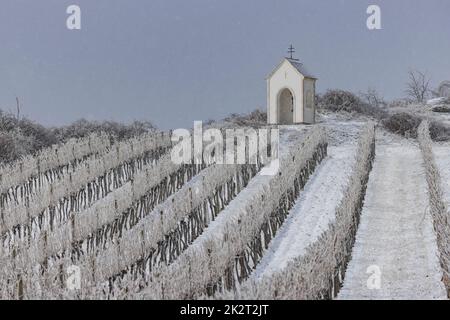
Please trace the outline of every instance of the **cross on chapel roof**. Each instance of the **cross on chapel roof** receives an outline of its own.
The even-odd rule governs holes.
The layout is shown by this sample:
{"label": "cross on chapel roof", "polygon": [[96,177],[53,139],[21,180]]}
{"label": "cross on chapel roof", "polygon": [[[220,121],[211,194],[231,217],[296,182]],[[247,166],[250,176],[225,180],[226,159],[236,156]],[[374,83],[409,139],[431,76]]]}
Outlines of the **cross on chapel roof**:
{"label": "cross on chapel roof", "polygon": [[293,61],[299,61],[299,59],[297,59],[293,58],[293,53],[295,53],[295,49],[292,45],[292,43],[288,49],[288,54],[291,56],[287,57],[286,58]]}

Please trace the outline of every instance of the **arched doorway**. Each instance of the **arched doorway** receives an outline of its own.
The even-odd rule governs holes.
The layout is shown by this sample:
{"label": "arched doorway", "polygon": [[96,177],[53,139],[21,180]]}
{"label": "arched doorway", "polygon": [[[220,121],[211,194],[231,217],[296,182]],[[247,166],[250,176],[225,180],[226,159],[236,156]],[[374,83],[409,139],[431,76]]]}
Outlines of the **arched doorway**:
{"label": "arched doorway", "polygon": [[293,124],[293,120],[294,114],[293,116],[294,106],[294,99],[293,95],[289,89],[285,88],[279,93],[278,102],[278,119],[279,119],[278,123],[281,124]]}

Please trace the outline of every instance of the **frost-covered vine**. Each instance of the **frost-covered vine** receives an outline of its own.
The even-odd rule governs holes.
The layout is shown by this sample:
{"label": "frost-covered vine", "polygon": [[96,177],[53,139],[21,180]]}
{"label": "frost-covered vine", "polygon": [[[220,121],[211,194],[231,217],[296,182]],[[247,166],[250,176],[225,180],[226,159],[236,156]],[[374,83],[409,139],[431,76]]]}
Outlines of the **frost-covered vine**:
{"label": "frost-covered vine", "polygon": [[[319,127],[314,127],[301,142],[299,142],[280,159],[280,168],[278,174],[271,176],[265,176],[259,175],[252,179],[247,187],[234,199],[205,231],[174,263],[162,267],[151,274],[150,282],[143,292],[143,296],[147,298],[178,299],[192,298],[200,294],[209,293],[236,283],[240,281],[239,276],[245,277],[244,273],[240,273],[238,260],[265,228],[264,225],[280,207],[280,201],[294,186],[294,181],[305,174],[304,168],[308,168],[306,174],[310,174],[324,153],[323,149],[326,144],[326,137],[324,131]],[[235,280],[230,281],[230,273]]]}
{"label": "frost-covered vine", "polygon": [[[132,179],[108,194],[104,197],[99,196],[100,200],[93,203],[88,202],[78,210],[70,208],[59,215],[57,222],[47,223],[45,228],[41,228],[29,242],[25,236],[23,241],[17,241],[4,252],[3,256],[15,260],[16,267],[29,267],[42,262],[61,251],[69,250],[81,251],[85,244],[88,251],[96,243],[95,248],[100,247],[99,243],[105,242],[108,236],[114,237],[114,234],[120,234],[124,224],[128,224],[136,219],[136,207],[148,209],[172,193],[200,170],[200,166],[183,166],[173,164],[170,160],[170,151],[155,163],[151,162],[132,173]],[[130,173],[123,178],[130,178]]]}
{"label": "frost-covered vine", "polygon": [[83,200],[83,194],[91,195],[99,192],[99,186],[106,188],[115,183],[120,184],[116,181],[121,176],[125,175],[136,166],[142,166],[142,162],[160,155],[162,151],[170,147],[170,138],[168,134],[148,134],[118,143],[101,154],[97,154],[63,171],[55,170],[46,171],[43,175],[39,175],[35,183],[27,183],[11,189],[7,193],[2,195],[0,200],[1,220],[0,228],[1,234],[8,230],[30,222],[30,220],[41,215],[48,207],[56,207],[67,206],[67,198],[74,198]]}
{"label": "frost-covered vine", "polygon": [[375,143],[374,126],[370,123],[365,128],[358,142],[356,164],[351,175],[342,200],[336,211],[336,218],[318,240],[308,247],[305,254],[288,263],[287,267],[280,271],[260,279],[251,279],[238,288],[217,295],[218,298],[233,299],[330,299],[336,296],[344,278],[346,267],[349,261],[359,221],[359,217],[362,210],[366,187],[375,154]]}
{"label": "frost-covered vine", "polygon": [[443,282],[447,290],[447,296],[450,296],[450,249],[449,245],[450,241],[450,214],[446,203],[443,197],[443,187],[440,173],[435,161],[434,155],[432,147],[433,143],[430,137],[428,121],[424,120],[420,125],[418,129],[418,138],[420,147],[424,161],[426,170],[426,176],[428,188],[430,209],[434,227],[437,237],[437,242],[439,253],[440,262],[443,272]]}
{"label": "frost-covered vine", "polygon": [[39,181],[39,176],[52,169],[73,165],[73,164],[91,154],[102,153],[110,147],[110,138],[105,134],[101,134],[94,133],[86,137],[78,139],[73,138],[65,143],[56,145],[42,150],[35,155],[29,155],[12,163],[0,166],[0,193],[5,193],[11,188],[18,186],[34,177]]}

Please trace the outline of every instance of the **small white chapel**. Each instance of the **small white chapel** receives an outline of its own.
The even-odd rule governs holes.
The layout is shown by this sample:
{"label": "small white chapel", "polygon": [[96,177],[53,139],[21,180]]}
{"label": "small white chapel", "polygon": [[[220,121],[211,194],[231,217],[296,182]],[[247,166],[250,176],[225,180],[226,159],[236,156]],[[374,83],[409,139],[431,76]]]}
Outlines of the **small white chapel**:
{"label": "small white chapel", "polygon": [[266,79],[267,83],[267,116],[268,124],[311,124],[315,123],[315,87],[317,78],[307,70],[304,64],[293,58],[294,49],[291,45],[288,52],[291,56],[284,58],[274,70],[270,73]]}

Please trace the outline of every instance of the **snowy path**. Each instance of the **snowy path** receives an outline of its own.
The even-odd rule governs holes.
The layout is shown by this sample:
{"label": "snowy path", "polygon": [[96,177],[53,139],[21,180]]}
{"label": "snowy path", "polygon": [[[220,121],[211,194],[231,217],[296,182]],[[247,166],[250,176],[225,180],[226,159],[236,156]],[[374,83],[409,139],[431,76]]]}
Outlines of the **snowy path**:
{"label": "snowy path", "polygon": [[[377,145],[375,162],[370,176],[359,228],[357,232],[356,239],[352,254],[352,258],[348,266],[343,287],[338,295],[339,299],[446,299],[445,289],[441,280],[442,273],[439,265],[436,239],[428,209],[427,188],[422,158],[418,148],[408,143],[402,146],[395,146]],[[372,280],[378,275],[366,272],[369,266],[377,266],[381,272],[381,281],[379,289],[368,289],[367,282],[370,276]]]}
{"label": "snowy path", "polygon": [[342,199],[344,186],[348,180],[350,172],[355,160],[355,147],[328,147],[328,156],[321,163],[307,183],[293,207],[288,217],[270,244],[267,252],[260,263],[252,274],[251,278],[258,278],[284,268],[291,259],[303,254],[307,246],[316,241],[322,232],[326,230],[335,217],[335,209]]}

